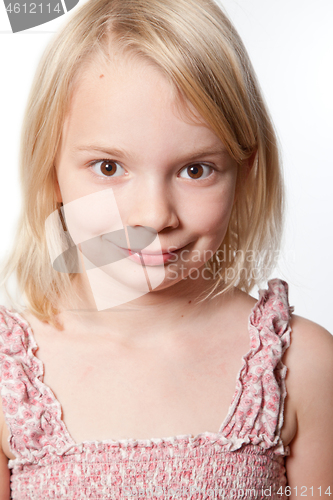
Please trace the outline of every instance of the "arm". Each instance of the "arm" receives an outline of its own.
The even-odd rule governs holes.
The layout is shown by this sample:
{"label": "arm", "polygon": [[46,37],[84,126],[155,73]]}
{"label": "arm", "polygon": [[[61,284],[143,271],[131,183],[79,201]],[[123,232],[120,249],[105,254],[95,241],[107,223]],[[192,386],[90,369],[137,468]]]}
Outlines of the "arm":
{"label": "arm", "polygon": [[2,410],[2,402],[0,396],[0,500],[10,500],[10,471],[8,468],[8,458],[4,453],[2,447],[2,431],[3,427],[4,417]]}
{"label": "arm", "polygon": [[291,489],[291,500],[299,499],[301,495],[308,498],[329,500],[333,493],[333,337],[324,329],[318,325],[302,318],[295,316],[291,321],[292,333],[292,340],[289,355],[286,359],[289,375],[287,390],[296,409],[297,423],[297,433],[290,444],[291,454],[286,460],[286,467],[288,483]]}

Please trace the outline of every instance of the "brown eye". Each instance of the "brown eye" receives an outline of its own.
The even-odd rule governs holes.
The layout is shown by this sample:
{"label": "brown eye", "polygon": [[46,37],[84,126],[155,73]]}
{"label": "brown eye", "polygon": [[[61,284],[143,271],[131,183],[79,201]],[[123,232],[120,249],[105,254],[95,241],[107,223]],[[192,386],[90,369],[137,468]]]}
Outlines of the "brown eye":
{"label": "brown eye", "polygon": [[103,174],[107,176],[111,176],[115,174],[117,170],[117,167],[115,163],[114,162],[110,162],[104,161],[101,163],[100,170]]}
{"label": "brown eye", "polygon": [[116,162],[111,160],[103,160],[98,162],[97,162],[92,165],[92,168],[96,174],[100,175],[102,177],[113,177],[121,175],[122,173],[123,168]]}
{"label": "brown eye", "polygon": [[189,167],[188,168],[188,173],[190,177],[196,179],[201,177],[204,171],[203,167],[201,165],[197,164],[198,165],[193,165]]}
{"label": "brown eye", "polygon": [[205,178],[209,176],[212,170],[212,167],[202,164],[199,163],[188,166],[181,172],[186,174],[188,175],[181,175],[181,176],[186,178],[195,180],[196,179],[201,179]]}

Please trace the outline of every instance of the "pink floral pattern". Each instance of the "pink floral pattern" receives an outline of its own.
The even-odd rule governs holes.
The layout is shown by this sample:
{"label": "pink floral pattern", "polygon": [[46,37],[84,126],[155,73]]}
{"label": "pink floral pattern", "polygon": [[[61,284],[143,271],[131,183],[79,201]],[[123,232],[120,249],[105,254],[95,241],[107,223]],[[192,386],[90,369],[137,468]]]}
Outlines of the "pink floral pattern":
{"label": "pink floral pattern", "polygon": [[242,366],[237,377],[236,388],[227,416],[217,433],[205,432],[194,437],[190,435],[141,440],[130,439],[122,440],[88,441],[78,444],[71,438],[62,419],[62,409],[50,388],[43,383],[44,364],[34,355],[37,348],[33,333],[27,322],[16,312],[0,307],[0,388],[5,419],[10,431],[9,446],[16,459],[8,462],[11,473],[11,498],[15,500],[60,499],[64,500],[149,498],[154,499],[186,498],[198,500],[212,498],[228,499],[237,497],[246,498],[259,498],[284,499],[284,488],[286,484],[284,457],[289,454],[289,447],[284,447],[280,435],[283,422],[283,411],[286,394],[285,382],[286,370],[281,359],[290,342],[290,330],[289,322],[293,309],[288,303],[288,284],[276,278],[268,283],[268,290],[260,290],[258,301],[252,310],[249,319],[250,351],[242,358]]}

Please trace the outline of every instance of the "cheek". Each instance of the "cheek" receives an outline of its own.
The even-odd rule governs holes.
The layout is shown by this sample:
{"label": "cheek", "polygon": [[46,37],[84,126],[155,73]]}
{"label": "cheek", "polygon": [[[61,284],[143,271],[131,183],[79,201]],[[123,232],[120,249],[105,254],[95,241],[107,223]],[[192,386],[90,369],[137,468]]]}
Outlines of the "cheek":
{"label": "cheek", "polygon": [[219,239],[224,236],[227,229],[234,202],[234,188],[232,185],[230,189],[220,189],[210,193],[208,196],[196,198],[192,206],[191,218],[188,211],[188,217],[190,217],[193,225],[193,229],[204,235],[215,237]]}
{"label": "cheek", "polygon": [[202,222],[202,235],[207,237],[214,242],[214,246],[217,240],[218,246],[224,237],[227,230],[230,217],[231,211],[229,207],[224,209],[221,205],[217,205],[214,209],[209,212],[209,218]]}
{"label": "cheek", "polygon": [[57,171],[57,175],[58,183],[62,199],[64,205],[72,202],[84,196],[91,194],[91,191],[87,191],[87,186],[84,185],[80,179],[80,175],[75,171],[68,161],[68,168],[65,162]]}
{"label": "cheek", "polygon": [[123,229],[123,225],[112,189],[106,189],[79,198],[64,204],[63,208],[67,227],[70,234],[75,244],[79,244],[92,238],[118,230]]}

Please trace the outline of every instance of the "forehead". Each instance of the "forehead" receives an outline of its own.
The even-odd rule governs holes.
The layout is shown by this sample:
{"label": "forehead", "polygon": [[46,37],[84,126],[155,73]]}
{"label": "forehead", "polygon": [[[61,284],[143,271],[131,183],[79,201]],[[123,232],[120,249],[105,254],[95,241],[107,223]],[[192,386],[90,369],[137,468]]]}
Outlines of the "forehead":
{"label": "forehead", "polygon": [[[169,76],[153,61],[147,56],[130,51],[115,48],[109,49],[106,53],[101,49],[98,50],[83,63],[75,78],[73,95],[84,92],[95,92],[98,85],[103,92],[103,83],[111,89],[110,82],[114,88],[120,85],[125,92],[130,89],[130,82],[139,77],[148,81],[153,81],[161,91],[161,96],[167,94],[173,101],[174,111],[177,112],[185,119],[191,118],[192,121],[203,123],[203,119],[192,104],[181,92]],[[118,88],[117,91],[122,90]]]}
{"label": "forehead", "polygon": [[93,135],[101,135],[106,141],[110,138],[119,141],[130,139],[132,143],[143,141],[148,134],[157,145],[161,134],[171,139],[173,135],[186,135],[189,142],[195,145],[199,138],[213,142],[219,141],[205,121],[199,114],[191,103],[183,97],[176,87],[164,73],[153,63],[137,55],[114,51],[107,57],[101,54],[97,54],[82,67],[76,78],[74,89],[69,110],[64,123],[63,133],[71,142],[79,140],[94,140]]}

